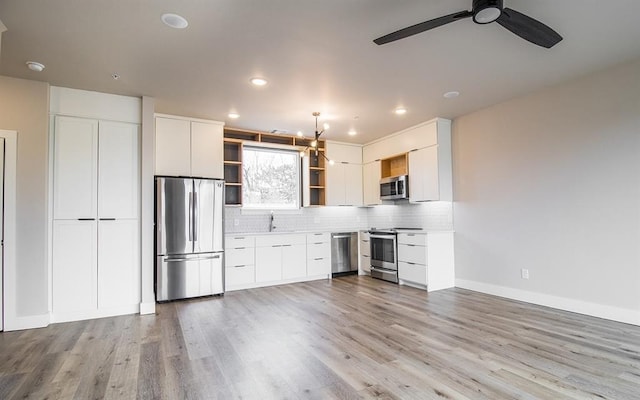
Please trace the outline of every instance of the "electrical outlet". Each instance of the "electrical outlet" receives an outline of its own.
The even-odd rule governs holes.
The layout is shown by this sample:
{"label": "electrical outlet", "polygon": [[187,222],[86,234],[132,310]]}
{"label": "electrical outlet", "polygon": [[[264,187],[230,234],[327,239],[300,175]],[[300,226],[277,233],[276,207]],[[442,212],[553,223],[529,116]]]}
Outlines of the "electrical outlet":
{"label": "electrical outlet", "polygon": [[529,279],[529,270],[527,269],[521,269],[521,275],[522,279]]}
{"label": "electrical outlet", "polygon": [[234,218],[234,226],[238,226],[239,224],[239,220],[238,218]]}

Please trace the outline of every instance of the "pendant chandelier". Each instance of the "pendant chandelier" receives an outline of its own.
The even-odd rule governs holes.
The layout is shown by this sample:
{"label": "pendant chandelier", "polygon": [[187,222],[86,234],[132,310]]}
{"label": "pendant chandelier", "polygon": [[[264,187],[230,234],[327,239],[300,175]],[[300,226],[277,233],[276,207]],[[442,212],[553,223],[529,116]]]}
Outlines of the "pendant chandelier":
{"label": "pendant chandelier", "polygon": [[323,126],[323,130],[319,131],[318,126],[318,117],[320,116],[320,112],[313,112],[312,114],[315,118],[315,128],[314,137],[310,144],[303,149],[300,153],[301,157],[306,157],[308,150],[309,152],[314,151],[316,158],[319,154],[326,159],[332,166],[333,161],[326,157],[326,155],[318,150],[319,144],[319,138],[325,131],[329,129],[329,125],[325,123]]}

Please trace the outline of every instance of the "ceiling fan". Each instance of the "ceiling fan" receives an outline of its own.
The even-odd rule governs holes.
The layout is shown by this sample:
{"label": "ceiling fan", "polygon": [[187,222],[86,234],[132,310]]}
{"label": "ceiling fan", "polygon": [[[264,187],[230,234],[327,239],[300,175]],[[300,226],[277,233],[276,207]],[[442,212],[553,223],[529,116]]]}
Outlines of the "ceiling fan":
{"label": "ceiling fan", "polygon": [[503,7],[503,0],[473,0],[471,11],[462,11],[420,23],[397,31],[373,40],[376,44],[381,45],[411,36],[446,24],[471,17],[476,24],[487,24],[495,21],[502,26],[513,33],[530,42],[545,48],[551,48],[563,39],[558,33],[546,25],[534,19],[512,9]]}

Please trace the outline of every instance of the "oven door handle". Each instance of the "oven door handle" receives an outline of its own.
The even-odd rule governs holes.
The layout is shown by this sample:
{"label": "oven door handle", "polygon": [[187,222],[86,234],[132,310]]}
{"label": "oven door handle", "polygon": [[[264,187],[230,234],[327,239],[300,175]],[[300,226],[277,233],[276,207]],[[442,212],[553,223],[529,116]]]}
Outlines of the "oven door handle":
{"label": "oven door handle", "polygon": [[390,234],[386,235],[382,234],[370,234],[369,238],[384,239],[389,239],[393,240],[397,239],[394,237],[397,235]]}

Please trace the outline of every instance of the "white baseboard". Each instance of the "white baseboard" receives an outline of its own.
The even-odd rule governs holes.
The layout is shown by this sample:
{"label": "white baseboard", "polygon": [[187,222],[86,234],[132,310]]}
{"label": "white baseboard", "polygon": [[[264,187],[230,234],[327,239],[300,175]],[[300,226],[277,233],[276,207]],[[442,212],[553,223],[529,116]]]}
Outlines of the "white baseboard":
{"label": "white baseboard", "polygon": [[640,310],[627,309],[556,296],[507,287],[460,279],[456,279],[456,287],[475,291],[525,302],[591,316],[634,325],[640,326]]}
{"label": "white baseboard", "polygon": [[100,309],[76,311],[57,313],[52,313],[50,319],[51,323],[58,323],[101,318],[133,314],[138,314],[140,309],[138,304],[134,304],[130,305],[118,306]]}
{"label": "white baseboard", "polygon": [[140,314],[143,315],[151,314],[155,314],[156,310],[156,304],[155,302],[151,302],[149,303],[140,303]]}
{"label": "white baseboard", "polygon": [[41,314],[43,315],[38,315],[22,317],[17,317],[10,320],[5,320],[4,331],[12,331],[30,329],[36,328],[40,328],[48,326],[50,322],[49,314]]}

